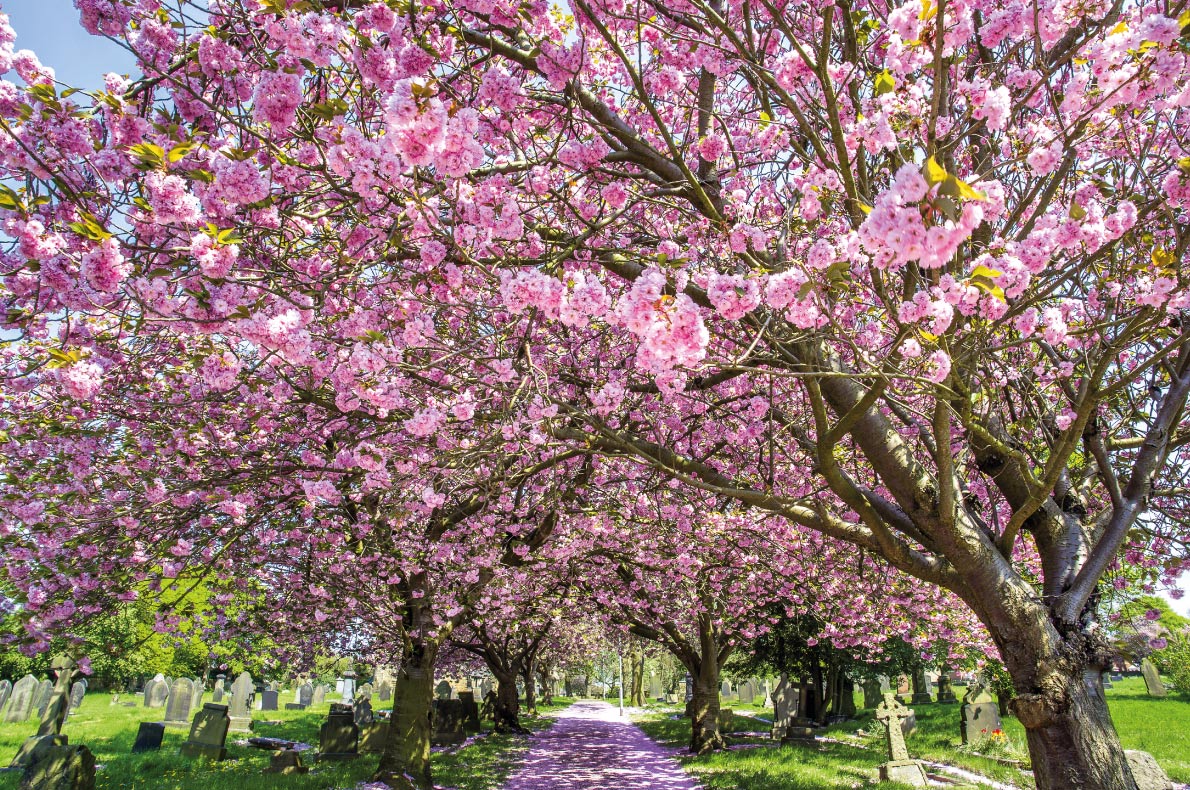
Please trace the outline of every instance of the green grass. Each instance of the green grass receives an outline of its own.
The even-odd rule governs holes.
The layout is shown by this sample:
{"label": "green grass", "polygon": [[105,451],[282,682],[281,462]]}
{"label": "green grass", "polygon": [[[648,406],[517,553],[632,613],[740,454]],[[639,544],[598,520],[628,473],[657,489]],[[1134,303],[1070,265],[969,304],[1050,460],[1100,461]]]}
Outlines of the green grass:
{"label": "green grass", "polygon": [[[799,790],[813,788],[851,788],[861,785],[895,787],[899,785],[876,784],[877,767],[884,759],[883,729],[874,721],[872,711],[861,710],[858,719],[819,731],[821,735],[845,741],[841,743],[820,742],[812,747],[797,745],[778,746],[766,738],[731,737],[732,744],[757,744],[757,748],[735,750],[699,757],[683,756],[683,764],[709,790]],[[1150,752],[1175,781],[1190,782],[1190,698],[1172,693],[1165,699],[1149,698],[1141,677],[1118,680],[1108,692],[1109,705],[1124,748]],[[959,732],[960,705],[916,705],[918,731],[907,742],[912,757],[961,767],[998,781],[1025,787],[1032,787],[1030,779],[1015,768],[961,747]],[[636,720],[651,737],[667,745],[684,748],[689,738],[689,723],[684,719],[670,719],[676,708],[650,705],[650,712]],[[773,713],[756,702],[748,706],[732,701],[724,704],[735,712],[732,729],[741,733],[767,730],[768,725],[739,713],[752,712],[771,719]],[[1009,743],[996,754],[1001,757],[1027,759],[1024,728],[1013,718],[1006,716],[1003,728]],[[857,705],[862,703],[862,695],[857,693]]]}
{"label": "green grass", "polygon": [[[88,695],[79,710],[68,720],[63,732],[72,742],[89,746],[101,768],[97,773],[97,789],[178,790],[276,790],[327,790],[352,787],[368,778],[377,765],[376,755],[366,755],[351,761],[320,764],[307,761],[312,770],[305,776],[284,777],[262,774],[270,761],[271,752],[236,745],[232,742],[252,736],[232,732],[227,739],[228,760],[220,763],[190,760],[179,755],[178,748],[187,738],[188,730],[168,727],[161,750],[134,755],[130,753],[140,721],[160,721],[164,710],[141,707],[139,695],[123,698],[137,703],[136,707],[111,706],[109,694]],[[467,790],[493,790],[500,787],[526,748],[525,737],[491,734],[454,753],[435,753],[431,759],[436,784]],[[254,735],[301,741],[318,747],[318,729],[329,710],[329,702],[304,711],[255,711]],[[35,733],[38,725],[33,718],[22,724],[0,723],[0,765],[7,765],[25,738]],[[553,720],[542,715],[522,718],[522,723],[532,731],[548,727]],[[15,790],[19,784],[20,772],[0,773],[0,790]],[[563,707],[572,701],[558,697],[550,708],[539,706],[539,715]],[[391,703],[379,703],[377,710],[391,707]]]}

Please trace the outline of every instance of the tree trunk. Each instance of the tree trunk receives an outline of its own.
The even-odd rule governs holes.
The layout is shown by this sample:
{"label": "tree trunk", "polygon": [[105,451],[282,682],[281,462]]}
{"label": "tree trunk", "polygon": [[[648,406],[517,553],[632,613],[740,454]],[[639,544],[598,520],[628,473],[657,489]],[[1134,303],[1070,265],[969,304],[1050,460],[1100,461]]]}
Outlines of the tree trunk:
{"label": "tree trunk", "polygon": [[1101,684],[1100,666],[1084,666],[1062,674],[1052,671],[1044,676],[1044,693],[1020,693],[1010,704],[1026,730],[1037,790],[1064,790],[1069,787],[1084,790],[1136,790],[1136,784],[1111,719]]}
{"label": "tree trunk", "polygon": [[433,790],[430,767],[431,709],[433,694],[433,676],[437,647],[433,645],[416,645],[411,655],[402,662],[395,684],[393,712],[387,740],[380,761],[375,780],[384,782],[398,790]]}
{"label": "tree trunk", "polygon": [[719,673],[714,656],[705,657],[698,672],[694,674],[694,686],[693,697],[689,706],[692,732],[690,746],[690,751],[696,754],[704,754],[724,747],[725,744],[719,730],[720,701],[719,696]]}
{"label": "tree trunk", "polygon": [[634,643],[631,653],[631,678],[629,704],[635,707],[643,707],[645,703],[644,692],[644,651],[640,645]]}
{"label": "tree trunk", "polygon": [[521,726],[519,722],[520,702],[516,685],[517,673],[508,673],[500,672],[495,674],[497,682],[497,698],[493,713],[495,731],[505,733],[511,732],[520,733],[527,733],[526,729]]}
{"label": "tree trunk", "polygon": [[535,675],[536,661],[531,656],[525,660],[522,669],[522,677],[525,687],[525,710],[528,715],[533,716],[537,715],[536,698],[536,680]]}
{"label": "tree trunk", "polygon": [[543,691],[542,696],[542,704],[547,707],[553,705],[553,693],[554,689],[553,668],[550,664],[547,664],[539,670],[539,674],[541,681]]}

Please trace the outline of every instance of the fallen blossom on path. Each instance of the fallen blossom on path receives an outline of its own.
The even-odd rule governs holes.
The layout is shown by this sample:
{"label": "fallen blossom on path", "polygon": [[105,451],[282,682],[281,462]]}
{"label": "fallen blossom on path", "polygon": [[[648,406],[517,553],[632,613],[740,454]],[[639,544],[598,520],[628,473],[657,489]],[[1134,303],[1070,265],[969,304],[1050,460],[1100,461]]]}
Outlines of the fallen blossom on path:
{"label": "fallen blossom on path", "polygon": [[579,702],[560,713],[553,727],[532,736],[529,750],[520,768],[510,777],[505,790],[675,790],[694,790],[697,786],[665,749],[651,740],[635,725],[619,717],[614,707],[600,702]]}

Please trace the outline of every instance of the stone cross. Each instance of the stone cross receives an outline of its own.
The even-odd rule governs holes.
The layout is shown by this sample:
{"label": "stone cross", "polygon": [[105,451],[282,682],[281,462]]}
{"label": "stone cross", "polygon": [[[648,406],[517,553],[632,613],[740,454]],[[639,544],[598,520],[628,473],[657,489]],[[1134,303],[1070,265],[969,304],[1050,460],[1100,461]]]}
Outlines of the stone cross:
{"label": "stone cross", "polygon": [[883,694],[883,701],[876,709],[875,718],[885,726],[890,761],[905,761],[910,760],[901,727],[901,721],[913,715],[912,711],[896,701],[894,694],[890,691]]}
{"label": "stone cross", "polygon": [[75,662],[66,656],[60,655],[54,657],[50,668],[56,673],[56,681],[52,697],[39,726],[38,736],[60,735],[68,712],[70,690],[75,670]]}

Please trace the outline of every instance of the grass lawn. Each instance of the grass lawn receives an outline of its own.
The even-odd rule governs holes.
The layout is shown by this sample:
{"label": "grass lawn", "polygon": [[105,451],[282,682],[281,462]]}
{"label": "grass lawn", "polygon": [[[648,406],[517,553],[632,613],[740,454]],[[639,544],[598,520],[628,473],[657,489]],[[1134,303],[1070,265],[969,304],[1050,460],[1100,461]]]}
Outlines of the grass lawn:
{"label": "grass lawn", "polygon": [[[287,788],[318,790],[352,787],[368,778],[377,765],[377,755],[366,755],[352,761],[312,764],[309,775],[286,777],[262,774],[269,763],[271,752],[235,745],[234,741],[252,736],[231,732],[227,740],[228,760],[220,763],[190,760],[178,754],[178,747],[185,742],[189,730],[168,728],[160,751],[134,755],[130,753],[140,721],[161,721],[164,710],[141,707],[139,695],[123,698],[137,701],[137,707],[110,706],[110,695],[100,693],[88,695],[79,710],[67,721],[64,731],[72,743],[87,744],[102,767],[97,773],[97,790],[136,788],[161,790],[280,790]],[[501,786],[527,746],[524,737],[490,734],[453,753],[435,753],[432,758],[435,783],[460,790],[493,790]],[[255,711],[254,735],[296,740],[318,746],[318,730],[329,709],[329,698],[326,704],[302,711]],[[24,724],[0,723],[0,766],[7,765],[25,738],[36,732],[37,722],[32,718]],[[16,790],[20,779],[20,772],[0,773],[0,790]],[[553,722],[549,717],[522,717],[522,724],[531,729],[543,729]],[[550,709],[539,706],[540,714],[566,706],[570,700],[556,698]],[[281,702],[290,701],[292,692],[282,693]],[[392,704],[378,703],[379,710]]]}
{"label": "grass lawn", "polygon": [[[732,736],[732,744],[757,746],[697,757],[683,757],[683,764],[709,790],[809,790],[813,788],[848,790],[859,785],[892,787],[900,785],[876,785],[877,766],[885,760],[882,730],[868,709],[856,720],[820,730],[820,737],[839,739],[842,743],[819,742],[816,746],[776,745],[766,738]],[[1149,751],[1176,782],[1190,782],[1190,698],[1172,693],[1166,699],[1150,699],[1140,676],[1119,681],[1108,692],[1109,707],[1125,748]],[[1029,777],[1012,767],[960,748],[959,725],[960,705],[916,705],[918,731],[907,741],[910,754],[915,758],[957,766],[1018,787],[1032,787]],[[689,740],[689,723],[684,719],[670,719],[676,708],[656,708],[636,720],[652,738],[671,746],[684,746]],[[745,706],[737,702],[725,704],[736,712],[733,729],[740,733],[767,730],[768,725],[740,713],[748,712],[772,719],[772,712],[757,703]],[[1003,726],[1009,742],[997,752],[997,756],[1027,760],[1024,730],[1014,718],[1006,718]],[[862,695],[857,695],[857,705],[862,703]]]}

